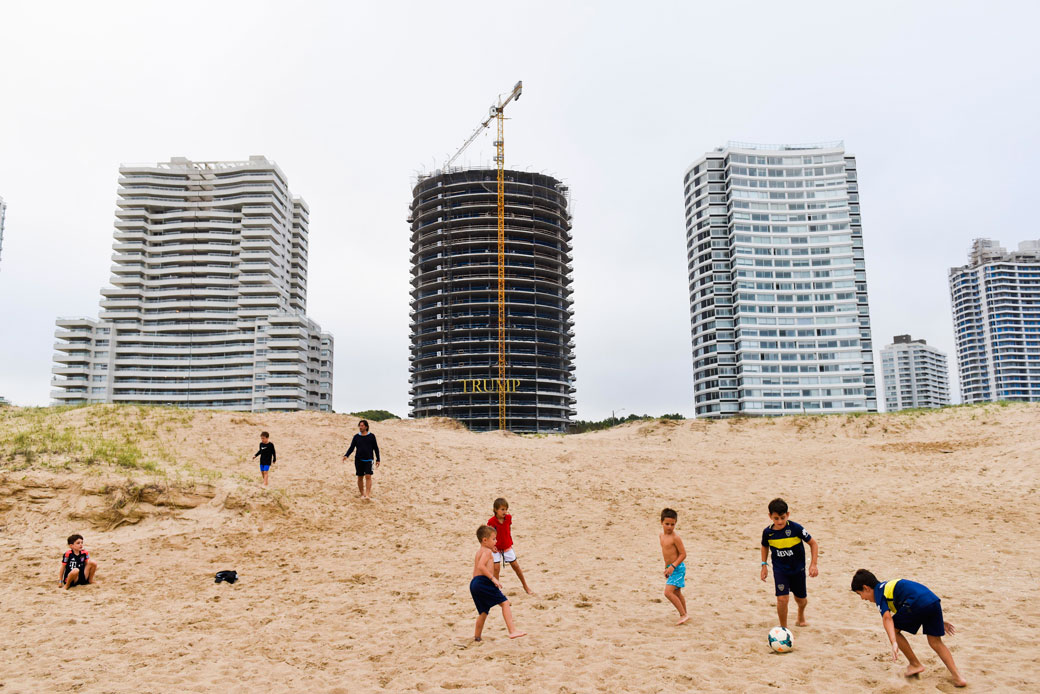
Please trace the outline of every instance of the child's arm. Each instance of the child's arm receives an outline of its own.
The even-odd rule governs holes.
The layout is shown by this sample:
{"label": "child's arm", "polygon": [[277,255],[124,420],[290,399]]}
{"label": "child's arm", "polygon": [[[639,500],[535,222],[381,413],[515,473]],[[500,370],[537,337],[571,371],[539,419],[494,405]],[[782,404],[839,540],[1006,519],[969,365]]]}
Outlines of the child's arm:
{"label": "child's arm", "polygon": [[59,583],[64,586],[64,576],[65,562],[64,560],[60,563],[59,570]]}
{"label": "child's arm", "polygon": [[501,588],[502,586],[498,579],[495,578],[492,568],[491,553],[489,550],[483,550],[478,555],[478,564],[477,568],[480,573],[490,579],[497,587]]}
{"label": "child's arm", "polygon": [[894,662],[899,662],[899,648],[896,639],[896,631],[894,625],[894,620],[891,612],[887,610],[882,614],[883,626],[885,631],[891,643],[893,659]]}
{"label": "child's arm", "polygon": [[666,567],[665,575],[669,577],[676,567],[684,561],[687,556],[682,540],[676,533],[674,536],[674,545],[678,554],[673,563]]}
{"label": "child's arm", "polygon": [[275,463],[277,458],[276,453],[275,447],[273,443],[271,443],[270,448],[272,458],[271,460],[272,464]]}
{"label": "child's arm", "polygon": [[769,552],[768,548],[765,546],[761,546],[761,580],[765,582],[768,574],[768,569],[767,560]]}
{"label": "child's arm", "polygon": [[255,453],[253,457],[254,459],[259,455],[260,455],[262,448]]}
{"label": "child's arm", "polygon": [[808,573],[810,577],[814,577],[818,576],[817,559],[818,561],[818,543],[814,538],[809,540],[809,544],[811,551],[811,559]]}

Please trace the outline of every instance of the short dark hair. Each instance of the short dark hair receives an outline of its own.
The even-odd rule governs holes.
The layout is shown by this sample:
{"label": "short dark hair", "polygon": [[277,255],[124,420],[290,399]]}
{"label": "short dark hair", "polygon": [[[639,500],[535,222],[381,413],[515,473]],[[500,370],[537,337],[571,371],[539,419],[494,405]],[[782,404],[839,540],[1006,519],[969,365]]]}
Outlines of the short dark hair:
{"label": "short dark hair", "polygon": [[494,500],[493,504],[493,508],[496,512],[500,508],[508,508],[509,505],[506,499],[499,497]]}
{"label": "short dark hair", "polygon": [[493,535],[497,535],[497,531],[493,528],[487,525],[482,525],[477,528],[476,535],[479,542],[483,542],[483,540]]}
{"label": "short dark hair", "polygon": [[789,508],[786,502],[781,498],[776,498],[770,502],[768,506],[768,510],[771,515],[775,513],[781,515],[788,513]]}
{"label": "short dark hair", "polygon": [[369,423],[367,420],[363,419],[358,422],[358,426],[362,425],[362,424],[367,428],[365,429],[370,429]]}
{"label": "short dark hair", "polygon": [[71,545],[77,541],[84,539],[82,535],[78,534],[71,534],[67,539],[67,545]]}
{"label": "short dark hair", "polygon": [[662,522],[667,518],[677,520],[677,512],[670,508],[666,508],[661,511],[660,517]]}
{"label": "short dark hair", "polygon": [[853,592],[860,593],[863,587],[875,588],[879,582],[875,575],[870,571],[866,569],[858,569],[854,575],[851,584],[851,589]]}
{"label": "short dark hair", "polygon": [[261,433],[261,437],[268,438],[270,437],[269,432],[265,431],[262,431]]}

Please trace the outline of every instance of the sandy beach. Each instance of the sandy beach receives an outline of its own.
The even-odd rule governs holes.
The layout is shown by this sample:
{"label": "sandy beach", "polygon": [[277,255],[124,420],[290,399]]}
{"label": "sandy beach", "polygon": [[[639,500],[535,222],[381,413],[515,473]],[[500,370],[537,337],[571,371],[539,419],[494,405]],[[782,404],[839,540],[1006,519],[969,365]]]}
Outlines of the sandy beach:
{"label": "sandy beach", "polygon": [[[172,692],[600,692],[953,692],[948,673],[920,635],[910,639],[928,671],[910,681],[892,661],[877,610],[848,590],[852,573],[863,566],[886,578],[911,578],[934,589],[959,633],[946,640],[973,692],[1040,691],[1040,541],[1034,531],[1040,500],[1040,405],[989,405],[925,413],[723,421],[639,422],[584,435],[528,437],[499,433],[473,434],[446,420],[372,422],[383,456],[371,502],[359,500],[351,464],[340,461],[357,424],[354,416],[311,413],[279,415],[92,407],[43,416],[0,410],[0,634],[0,694],[43,692],[167,693]],[[759,543],[770,499],[781,495],[820,544],[820,577],[809,580],[809,627],[794,627],[795,651],[771,654],[765,636],[776,621],[772,581],[759,581]],[[478,645],[471,641],[476,612],[468,592],[478,525],[489,518],[498,495],[509,500],[516,550],[535,596],[525,595],[510,569],[501,575],[523,638],[511,642],[496,608]],[[686,594],[692,619],[681,627],[664,597],[658,513],[667,505],[679,511],[677,530],[688,549]],[[60,591],[56,583],[59,561],[69,533],[80,532],[100,567],[95,585]],[[77,442],[100,436],[136,447],[141,456],[119,462],[86,462]],[[262,490],[254,453],[264,428],[279,451],[269,490]],[[30,461],[16,451],[33,431],[53,443]],[[213,584],[213,574],[225,568],[240,572],[237,585]]]}

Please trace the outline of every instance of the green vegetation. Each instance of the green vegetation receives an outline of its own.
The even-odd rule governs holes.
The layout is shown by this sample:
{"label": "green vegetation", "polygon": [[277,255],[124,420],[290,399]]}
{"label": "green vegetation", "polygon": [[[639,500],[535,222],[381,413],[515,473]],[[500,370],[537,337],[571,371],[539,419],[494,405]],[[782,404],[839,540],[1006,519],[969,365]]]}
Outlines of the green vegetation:
{"label": "green vegetation", "polygon": [[388,411],[375,409],[377,410],[366,410],[352,413],[351,415],[371,421],[379,422],[391,419],[400,419],[399,417]]}
{"label": "green vegetation", "polygon": [[677,420],[686,420],[683,415],[677,413],[673,414],[666,414],[656,417],[648,415],[639,415],[631,414],[623,418],[608,418],[597,421],[576,420],[572,425],[570,433],[582,433],[607,429],[617,425],[634,421]]}

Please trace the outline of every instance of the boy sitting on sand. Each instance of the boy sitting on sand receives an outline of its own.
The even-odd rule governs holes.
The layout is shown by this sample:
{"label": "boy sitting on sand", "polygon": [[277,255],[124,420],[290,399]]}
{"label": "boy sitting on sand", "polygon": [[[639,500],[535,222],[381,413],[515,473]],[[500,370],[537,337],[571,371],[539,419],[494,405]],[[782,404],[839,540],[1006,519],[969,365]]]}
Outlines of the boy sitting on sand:
{"label": "boy sitting on sand", "polygon": [[787,628],[789,593],[793,592],[798,609],[796,626],[809,626],[804,617],[807,599],[804,544],[808,543],[811,550],[811,560],[808,573],[810,577],[817,577],[818,544],[802,526],[789,520],[789,507],[783,499],[777,498],[769,503],[768,510],[772,523],[763,531],[761,543],[761,580],[765,582],[768,572],[767,554],[772,553],[777,613],[781,627]]}
{"label": "boy sitting on sand", "polygon": [[661,513],[662,532],[659,537],[664,560],[666,564],[664,575],[666,579],[665,596],[678,610],[680,617],[676,624],[680,625],[688,621],[689,617],[687,611],[686,602],[681,590],[685,585],[685,566],[684,561],[687,555],[682,540],[675,531],[677,520],[677,512],[669,508],[664,508]]}
{"label": "boy sitting on sand", "polygon": [[860,569],[854,575],[850,589],[859,595],[862,600],[876,602],[882,616],[883,627],[891,642],[893,661],[898,662],[898,654],[901,649],[909,661],[904,675],[909,677],[924,672],[925,668],[917,658],[903,632],[915,634],[923,627],[929,644],[952,674],[954,686],[965,687],[968,683],[959,673],[949,649],[941,639],[948,632],[952,635],[957,630],[949,623],[944,621],[939,597],[923,585],[903,579],[879,582],[873,573],[865,569]]}
{"label": "boy sitting on sand", "polygon": [[253,458],[260,456],[260,470],[262,475],[264,488],[268,486],[268,479],[270,467],[276,460],[276,451],[273,443],[269,441],[269,433],[265,431],[261,433],[259,449],[254,455]]}
{"label": "boy sitting on sand", "polygon": [[483,627],[490,610],[493,606],[501,604],[510,640],[527,635],[517,630],[513,624],[510,603],[501,591],[501,583],[494,577],[492,555],[496,541],[496,530],[486,525],[481,525],[476,533],[480,548],[475,555],[473,575],[470,585],[470,591],[478,612],[475,628],[474,641],[480,641]]}
{"label": "boy sitting on sand", "polygon": [[495,530],[497,538],[495,549],[493,553],[494,569],[494,576],[496,580],[500,578],[500,570],[502,562],[509,563],[521,582],[526,594],[533,594],[526,581],[523,573],[518,563],[511,537],[511,527],[512,517],[508,512],[509,506],[507,501],[503,498],[497,498],[493,503],[494,516],[489,519],[487,525]]}
{"label": "boy sitting on sand", "polygon": [[60,586],[66,590],[76,585],[85,585],[91,583],[98,566],[97,562],[89,557],[89,553],[83,548],[84,544],[83,536],[79,534],[73,534],[66,539],[69,549],[62,557],[60,575]]}

